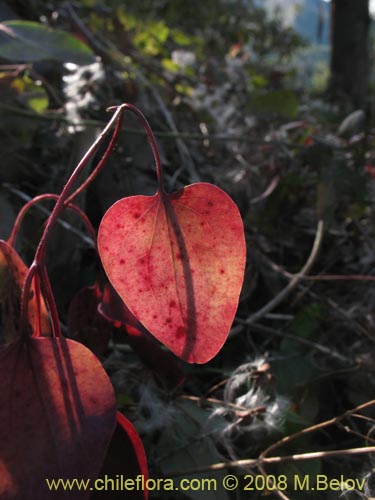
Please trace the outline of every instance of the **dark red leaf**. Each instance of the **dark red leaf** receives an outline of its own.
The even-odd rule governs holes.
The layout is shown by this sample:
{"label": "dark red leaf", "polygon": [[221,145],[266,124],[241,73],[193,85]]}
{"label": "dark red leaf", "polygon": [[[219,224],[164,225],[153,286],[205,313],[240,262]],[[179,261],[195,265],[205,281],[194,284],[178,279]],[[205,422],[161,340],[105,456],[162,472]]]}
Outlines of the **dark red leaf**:
{"label": "dark red leaf", "polygon": [[121,490],[121,484],[127,479],[131,479],[136,480],[137,476],[143,476],[143,483],[145,484],[148,478],[147,460],[141,439],[131,422],[125,418],[123,414],[117,411],[117,425],[109,447],[105,461],[100,474],[101,478],[105,477],[117,479],[120,487],[117,491],[98,491],[97,490],[89,500],[94,500],[103,498],[107,498],[123,500],[125,495],[128,500],[148,500],[148,493],[146,489],[136,489],[134,483],[134,490],[127,491]]}
{"label": "dark red leaf", "polygon": [[62,489],[53,493],[47,488],[46,479],[97,478],[116,424],[116,403],[112,386],[105,372],[96,357],[82,345],[70,340],[50,338],[29,338],[18,340],[0,348],[0,376],[2,389],[0,395],[0,498],[4,500],[67,499],[87,499],[91,492],[74,489],[68,493]]}
{"label": "dark red leaf", "polygon": [[229,196],[216,186],[199,182],[170,195],[157,193],[153,196],[136,196],[122,199],[113,205],[104,216],[99,229],[98,248],[104,268],[113,286],[134,315],[151,333],[177,355],[188,362],[205,363],[215,356],[225,342],[235,315],[243,279],[246,252],[242,220],[238,209]]}

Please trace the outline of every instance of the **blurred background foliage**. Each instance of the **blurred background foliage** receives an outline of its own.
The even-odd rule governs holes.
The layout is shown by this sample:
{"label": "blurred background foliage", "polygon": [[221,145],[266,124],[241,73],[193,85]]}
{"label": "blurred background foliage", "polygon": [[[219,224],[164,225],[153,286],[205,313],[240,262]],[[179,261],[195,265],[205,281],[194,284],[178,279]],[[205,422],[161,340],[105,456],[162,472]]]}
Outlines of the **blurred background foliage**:
{"label": "blurred background foliage", "polygon": [[[184,368],[188,375],[185,384],[171,392],[157,385],[137,356],[116,338],[103,359],[117,389],[119,404],[140,430],[150,461],[151,477],[185,470],[227,459],[250,458],[279,438],[373,398],[374,381],[375,293],[371,280],[318,279],[328,275],[375,276],[374,219],[375,168],[374,164],[373,91],[365,95],[363,109],[356,109],[348,98],[333,99],[327,91],[330,5],[323,1],[289,3],[298,10],[277,9],[277,2],[242,0],[146,0],[139,2],[116,0],[47,1],[35,0],[0,1],[0,6],[0,123],[2,161],[0,171],[0,228],[3,239],[8,236],[17,212],[28,198],[44,192],[58,193],[81,157],[109,119],[105,108],[128,101],[140,107],[155,131],[166,173],[168,191],[199,180],[213,182],[231,194],[242,212],[248,245],[248,262],[245,283],[233,331],[221,353],[206,366]],[[121,196],[155,193],[156,180],[144,134],[131,116],[127,116],[119,143],[106,169],[78,200],[96,226],[107,208]],[[50,251],[49,270],[64,324],[73,295],[84,286],[93,284],[99,271],[96,256],[74,215],[65,215],[68,226],[60,228]],[[374,412],[365,418],[289,444],[284,453],[362,446],[373,423]],[[303,279],[283,302],[256,321],[248,321],[265,304],[272,300],[304,265],[314,241],[318,219],[325,223],[323,243],[310,272],[316,279]],[[364,475],[373,465],[363,459],[301,462],[295,465],[280,465],[276,472],[288,474],[343,474],[348,471]],[[46,215],[34,208],[26,219],[18,246],[27,263],[31,261]],[[239,498],[223,491],[210,494],[216,499]],[[300,498],[319,498],[319,494],[304,493]],[[332,492],[324,492],[324,498],[339,498]],[[189,492],[189,498],[201,498],[197,492]]]}

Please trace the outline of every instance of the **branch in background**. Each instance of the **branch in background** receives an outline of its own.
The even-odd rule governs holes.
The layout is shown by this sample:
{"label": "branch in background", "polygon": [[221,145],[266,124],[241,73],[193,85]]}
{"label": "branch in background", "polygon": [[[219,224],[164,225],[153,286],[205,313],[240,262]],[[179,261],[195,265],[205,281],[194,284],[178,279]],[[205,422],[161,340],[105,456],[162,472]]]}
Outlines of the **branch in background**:
{"label": "branch in background", "polygon": [[272,451],[287,443],[300,437],[317,431],[332,425],[338,424],[344,419],[359,411],[366,409],[375,405],[375,400],[371,400],[343,413],[339,416],[333,418],[319,423],[304,429],[293,434],[285,437],[274,443],[261,453],[260,457],[264,458]]}
{"label": "branch in background", "polygon": [[333,299],[329,298],[323,297],[317,294],[303,285],[301,283],[299,286],[304,292],[313,297],[320,302],[324,302],[326,304],[348,322],[352,325],[357,334],[361,336],[364,335],[373,343],[375,343],[375,336],[370,334],[362,325],[352,318],[349,313],[341,308]]}
{"label": "branch in background", "polygon": [[300,272],[294,275],[286,287],[269,302],[258,311],[246,319],[242,324],[250,325],[258,321],[275,308],[294,290],[309,271],[315,262],[319,252],[323,238],[324,226],[323,220],[319,220],[313,245],[310,255]]}
{"label": "branch in background", "polygon": [[[316,351],[328,356],[339,361],[344,364],[349,366],[353,365],[353,360],[330,348],[317,342],[314,342],[310,340],[284,331],[280,331],[270,327],[262,326],[264,325],[253,324],[250,329],[256,330],[262,333],[266,333],[270,335],[276,335],[284,338],[288,338],[303,345],[305,345]],[[238,326],[232,329],[231,333],[235,334],[238,332],[243,330],[243,328],[246,324],[246,320],[241,320],[237,318],[236,320],[244,326]]]}
{"label": "branch in background", "polygon": [[265,191],[258,196],[250,200],[250,204],[256,204],[262,201],[263,201],[271,195],[279,184],[280,180],[280,176],[277,176],[272,179],[270,183],[265,190]]}
{"label": "branch in background", "polygon": [[375,453],[375,446],[367,446],[365,447],[353,448],[338,450],[320,451],[298,454],[249,459],[243,459],[217,463],[192,469],[172,473],[168,473],[168,477],[173,477],[186,476],[195,474],[199,474],[203,472],[211,472],[220,470],[224,470],[228,468],[253,468],[261,466],[265,464],[278,464],[288,462],[295,462],[308,460],[321,459],[347,455],[358,455]]}
{"label": "branch in background", "polygon": [[[300,282],[297,287],[302,290],[302,293],[306,293],[311,296],[316,300],[320,302],[323,302],[327,305],[339,315],[343,318],[350,323],[357,333],[359,335],[365,335],[371,342],[375,343],[375,338],[364,328],[355,320],[332,299],[317,294]],[[285,270],[284,268],[271,260],[267,256],[263,255],[262,256],[264,259],[272,269],[282,275],[284,278],[289,279],[293,278],[294,275]],[[233,331],[233,335],[237,333],[239,327],[235,327],[232,331]],[[308,277],[303,277],[302,281],[304,280],[308,281]]]}
{"label": "branch in background", "polygon": [[306,276],[302,279],[312,281],[375,281],[375,276],[363,275],[317,275],[313,276]]}

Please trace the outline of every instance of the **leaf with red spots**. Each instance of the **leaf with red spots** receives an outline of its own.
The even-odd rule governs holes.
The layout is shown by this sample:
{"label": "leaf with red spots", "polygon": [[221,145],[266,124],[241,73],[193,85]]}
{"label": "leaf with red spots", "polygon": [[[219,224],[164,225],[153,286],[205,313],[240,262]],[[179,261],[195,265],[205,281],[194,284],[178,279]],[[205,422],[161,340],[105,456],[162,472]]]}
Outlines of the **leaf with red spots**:
{"label": "leaf with red spots", "polygon": [[[134,489],[129,488],[126,492],[126,500],[148,500],[148,491],[140,485],[137,490],[135,481],[137,477],[143,476],[144,485],[148,478],[148,471],[146,455],[143,446],[142,442],[136,430],[130,421],[121,413],[117,411],[117,425],[110,444],[105,461],[100,473],[100,478],[107,477],[114,479],[118,479],[120,488],[111,492],[111,500],[124,500],[124,492],[121,488],[121,483],[127,480],[134,480]],[[101,490],[94,493],[89,500],[95,500],[103,498],[108,498],[108,491]]]}
{"label": "leaf with red spots", "polygon": [[102,293],[97,285],[86,287],[80,290],[73,298],[69,306],[68,311],[67,325],[69,330],[69,337],[84,344],[96,355],[102,355],[107,348],[113,326],[98,312],[98,306],[101,300]]}
{"label": "leaf with red spots", "polygon": [[4,500],[67,499],[88,499],[91,492],[73,489],[67,494],[62,487],[57,491],[51,491],[46,483],[46,479],[96,478],[102,466],[116,423],[116,403],[112,386],[108,377],[95,356],[81,344],[61,338],[28,338],[19,340],[0,348],[0,377],[2,382],[0,394],[0,498]]}
{"label": "leaf with red spots", "polygon": [[159,343],[143,326],[131,313],[112,286],[109,284],[105,286],[102,301],[98,308],[100,313],[117,328],[124,327],[123,331],[127,333],[125,340],[138,355],[143,362],[152,372],[157,383],[168,390],[173,390],[183,383],[186,377],[180,361],[168,351],[162,348]]}
{"label": "leaf with red spots", "polygon": [[[16,339],[19,334],[19,316],[21,296],[22,289],[28,269],[16,251],[6,242],[0,239],[0,309],[1,313],[0,336],[0,342],[9,342]],[[50,335],[50,325],[47,310],[44,301],[40,299],[41,317],[41,325],[38,327],[37,316],[37,306],[35,298],[35,287],[32,286],[28,309],[28,317],[31,329],[37,335]]]}
{"label": "leaf with red spots", "polygon": [[197,183],[169,195],[162,191],[153,196],[135,196],[122,199],[109,208],[100,225],[98,237],[98,248],[104,268],[113,286],[132,313],[152,334],[178,356],[188,362],[205,363],[215,356],[225,342],[235,315],[243,279],[246,252],[242,220],[237,207],[228,195],[217,187],[206,183]]}

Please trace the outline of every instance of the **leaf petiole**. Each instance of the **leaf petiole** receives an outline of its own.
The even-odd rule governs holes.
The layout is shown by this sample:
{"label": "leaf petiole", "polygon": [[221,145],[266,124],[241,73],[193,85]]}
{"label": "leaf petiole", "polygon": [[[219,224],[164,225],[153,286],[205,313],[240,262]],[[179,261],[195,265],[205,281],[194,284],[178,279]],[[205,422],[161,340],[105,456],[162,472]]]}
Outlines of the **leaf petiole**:
{"label": "leaf petiole", "polygon": [[[123,105],[118,108],[106,126],[85,154],[71,175],[62,191],[60,195],[52,195],[57,196],[55,205],[48,219],[35,254],[34,260],[26,276],[21,296],[21,319],[20,323],[22,336],[27,332],[27,307],[33,280],[36,273],[39,275],[41,287],[46,299],[48,309],[50,313],[53,332],[55,337],[60,337],[61,333],[56,304],[45,265],[46,251],[51,235],[53,228],[56,224],[61,213],[70,201],[70,195],[74,185],[79,176],[104,139],[111,129],[113,125],[120,119],[124,112],[125,106]],[[111,141],[99,164],[101,167],[105,162],[113,148],[120,128],[116,127],[117,134],[113,134]],[[21,218],[23,217],[25,212],[22,211]],[[14,236],[11,235],[14,241]]]}

